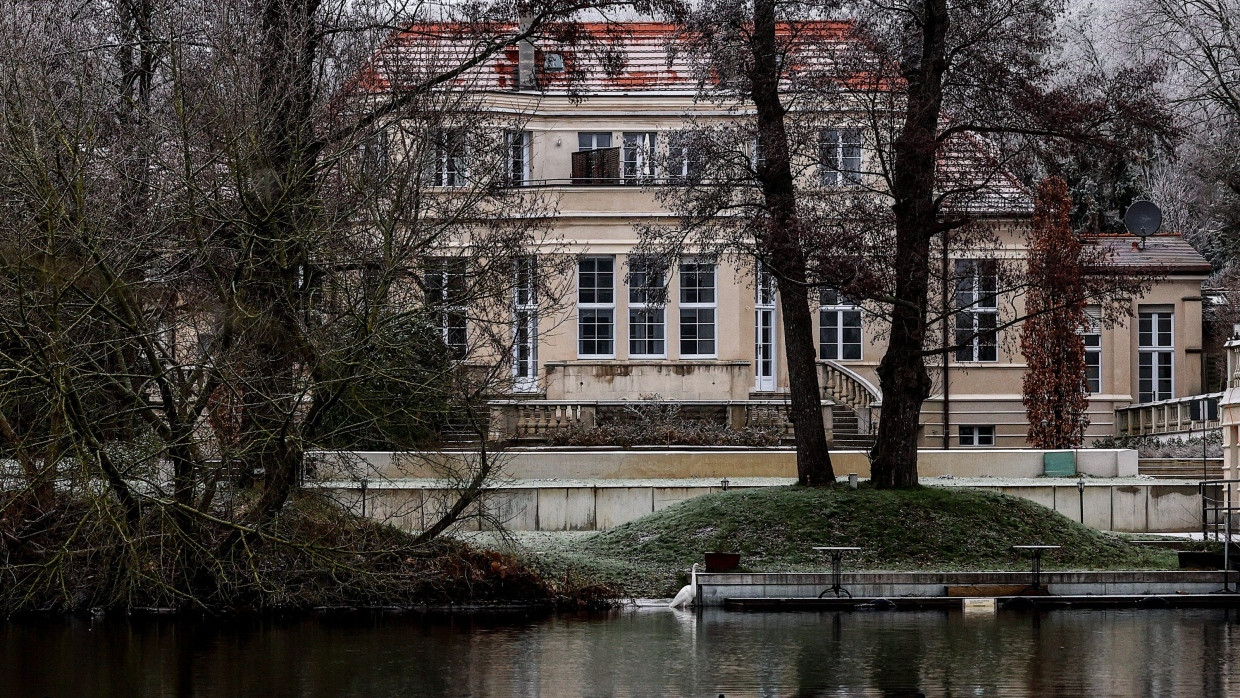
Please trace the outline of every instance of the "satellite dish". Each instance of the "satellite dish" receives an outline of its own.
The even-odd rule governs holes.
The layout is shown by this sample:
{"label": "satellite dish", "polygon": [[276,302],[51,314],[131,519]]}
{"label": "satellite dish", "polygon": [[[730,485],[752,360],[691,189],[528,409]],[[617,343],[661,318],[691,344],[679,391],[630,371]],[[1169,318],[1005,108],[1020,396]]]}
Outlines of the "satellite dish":
{"label": "satellite dish", "polygon": [[1127,230],[1134,235],[1144,238],[1157,233],[1161,226],[1162,216],[1160,208],[1151,201],[1136,201],[1130,205],[1125,214],[1124,221]]}

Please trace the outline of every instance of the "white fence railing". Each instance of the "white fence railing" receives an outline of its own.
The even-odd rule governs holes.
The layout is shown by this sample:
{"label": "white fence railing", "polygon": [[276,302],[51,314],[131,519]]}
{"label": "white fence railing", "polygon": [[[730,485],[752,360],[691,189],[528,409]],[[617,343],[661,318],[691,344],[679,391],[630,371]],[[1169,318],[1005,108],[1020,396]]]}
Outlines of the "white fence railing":
{"label": "white fence railing", "polygon": [[1156,402],[1131,405],[1116,409],[1116,432],[1119,437],[1132,436],[1176,434],[1202,431],[1219,427],[1219,419],[1208,419],[1209,415],[1208,411],[1201,411],[1195,421],[1192,417],[1192,403],[1207,399],[1217,401],[1223,393],[1212,393],[1203,395],[1189,396]]}

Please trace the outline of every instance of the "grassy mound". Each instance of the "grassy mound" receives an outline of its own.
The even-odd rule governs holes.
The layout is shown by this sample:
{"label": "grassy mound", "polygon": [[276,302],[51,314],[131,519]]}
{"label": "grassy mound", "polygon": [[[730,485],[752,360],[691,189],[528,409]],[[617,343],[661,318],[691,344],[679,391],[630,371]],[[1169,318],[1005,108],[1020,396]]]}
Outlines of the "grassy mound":
{"label": "grassy mound", "polygon": [[966,489],[926,487],[900,491],[863,489],[778,487],[718,493],[689,500],[634,521],[543,553],[544,564],[621,584],[633,595],[670,595],[681,582],[684,570],[708,551],[740,552],[742,568],[751,571],[821,571],[829,566],[824,557],[811,551],[813,546],[857,546],[863,549],[845,559],[848,570],[1028,570],[1028,557],[1010,549],[1015,544],[1044,544],[1063,547],[1044,556],[1044,566],[1051,569],[1167,569],[1176,566],[1174,553],[1131,544],[1120,537],[1095,531],[1034,503],[1006,495]]}

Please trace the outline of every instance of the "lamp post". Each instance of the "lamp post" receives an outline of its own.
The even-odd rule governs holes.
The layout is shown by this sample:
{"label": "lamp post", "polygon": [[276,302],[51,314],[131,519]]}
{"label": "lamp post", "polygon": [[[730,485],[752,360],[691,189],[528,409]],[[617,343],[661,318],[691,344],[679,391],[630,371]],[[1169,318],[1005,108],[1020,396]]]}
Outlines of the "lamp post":
{"label": "lamp post", "polygon": [[366,517],[367,501],[368,477],[364,476],[360,478],[361,500],[361,515],[364,519]]}
{"label": "lamp post", "polygon": [[728,491],[729,487],[729,481],[726,477],[721,480],[721,485],[722,491]]}
{"label": "lamp post", "polygon": [[1083,495],[1085,484],[1083,477],[1083,475],[1079,475],[1077,484],[1078,492],[1080,516],[1080,523],[1084,525],[1084,518]]}

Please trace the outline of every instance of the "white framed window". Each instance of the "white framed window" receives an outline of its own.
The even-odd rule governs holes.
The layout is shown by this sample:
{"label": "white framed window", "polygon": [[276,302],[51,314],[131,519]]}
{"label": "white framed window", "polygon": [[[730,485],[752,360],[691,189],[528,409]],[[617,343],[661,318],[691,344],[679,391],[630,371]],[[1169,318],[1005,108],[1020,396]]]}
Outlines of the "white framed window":
{"label": "white framed window", "polygon": [[1098,394],[1102,392],[1102,358],[1101,309],[1095,305],[1086,308],[1087,325],[1082,332],[1082,339],[1084,346],[1085,378],[1087,391],[1092,394]]}
{"label": "white framed window", "polygon": [[977,425],[968,426],[962,425],[958,427],[959,443],[962,446],[993,446],[995,442],[995,427],[992,425],[981,426]]}
{"label": "white framed window", "polygon": [[611,256],[592,256],[583,258],[578,262],[578,356],[585,358],[615,358],[615,258]]}
{"label": "white framed window", "polygon": [[467,315],[465,305],[466,285],[466,260],[462,258],[434,258],[427,261],[424,268],[424,284],[427,304],[434,312],[441,336],[451,358],[459,361],[467,356]]}
{"label": "white framed window", "polygon": [[531,173],[530,155],[531,151],[531,133],[526,131],[510,131],[505,134],[506,144],[505,183],[514,187],[525,186],[530,183]]}
{"label": "white framed window", "polygon": [[756,135],[751,142],[750,161],[752,168],[755,174],[766,165],[766,155],[761,145],[761,141]]}
{"label": "white framed window", "polygon": [[657,132],[625,132],[623,136],[622,161],[621,179],[624,184],[638,184],[648,182],[655,178],[657,173],[655,158],[657,151]]}
{"label": "white framed window", "polygon": [[631,358],[662,358],[666,356],[666,327],[665,318],[666,290],[664,272],[656,263],[637,257],[630,257],[628,264],[628,322],[629,354]]}
{"label": "white framed window", "polygon": [[760,392],[770,392],[775,390],[776,376],[776,336],[775,329],[777,292],[775,277],[769,272],[761,271],[757,274],[755,293],[755,389]]}
{"label": "white framed window", "polygon": [[716,354],[716,312],[717,302],[716,265],[712,262],[691,260],[681,262],[679,269],[679,320],[680,354],[681,358],[713,358]]}
{"label": "white framed window", "polygon": [[513,373],[513,387],[515,392],[534,392],[538,390],[538,372],[537,361],[538,325],[537,258],[533,255],[518,257],[515,261],[514,299]]}
{"label": "white framed window", "polygon": [[820,358],[831,360],[860,360],[862,356],[862,317],[861,308],[834,288],[821,288],[820,293]]}
{"label": "white framed window", "polygon": [[467,165],[466,158],[467,152],[465,130],[461,128],[436,129],[432,134],[430,145],[429,180],[433,186],[444,187],[460,187],[465,185],[467,176]]}
{"label": "white framed window", "polygon": [[824,129],[819,134],[820,156],[819,165],[820,185],[833,187],[858,185],[862,183],[861,168],[862,135],[860,129]]}
{"label": "white framed window", "polygon": [[955,356],[958,362],[997,362],[998,285],[997,264],[992,260],[955,260],[955,307],[955,342],[958,347]]}
{"label": "white framed window", "polygon": [[1169,307],[1140,307],[1138,314],[1138,339],[1139,361],[1138,383],[1139,403],[1145,403],[1171,399],[1174,395],[1174,333],[1173,310]]}
{"label": "white framed window", "polygon": [[578,132],[578,151],[585,151],[610,148],[612,141],[612,132]]}
{"label": "white framed window", "polygon": [[697,135],[694,131],[683,130],[671,132],[668,139],[668,178],[673,181],[694,181],[702,177],[703,167],[703,160]]}

